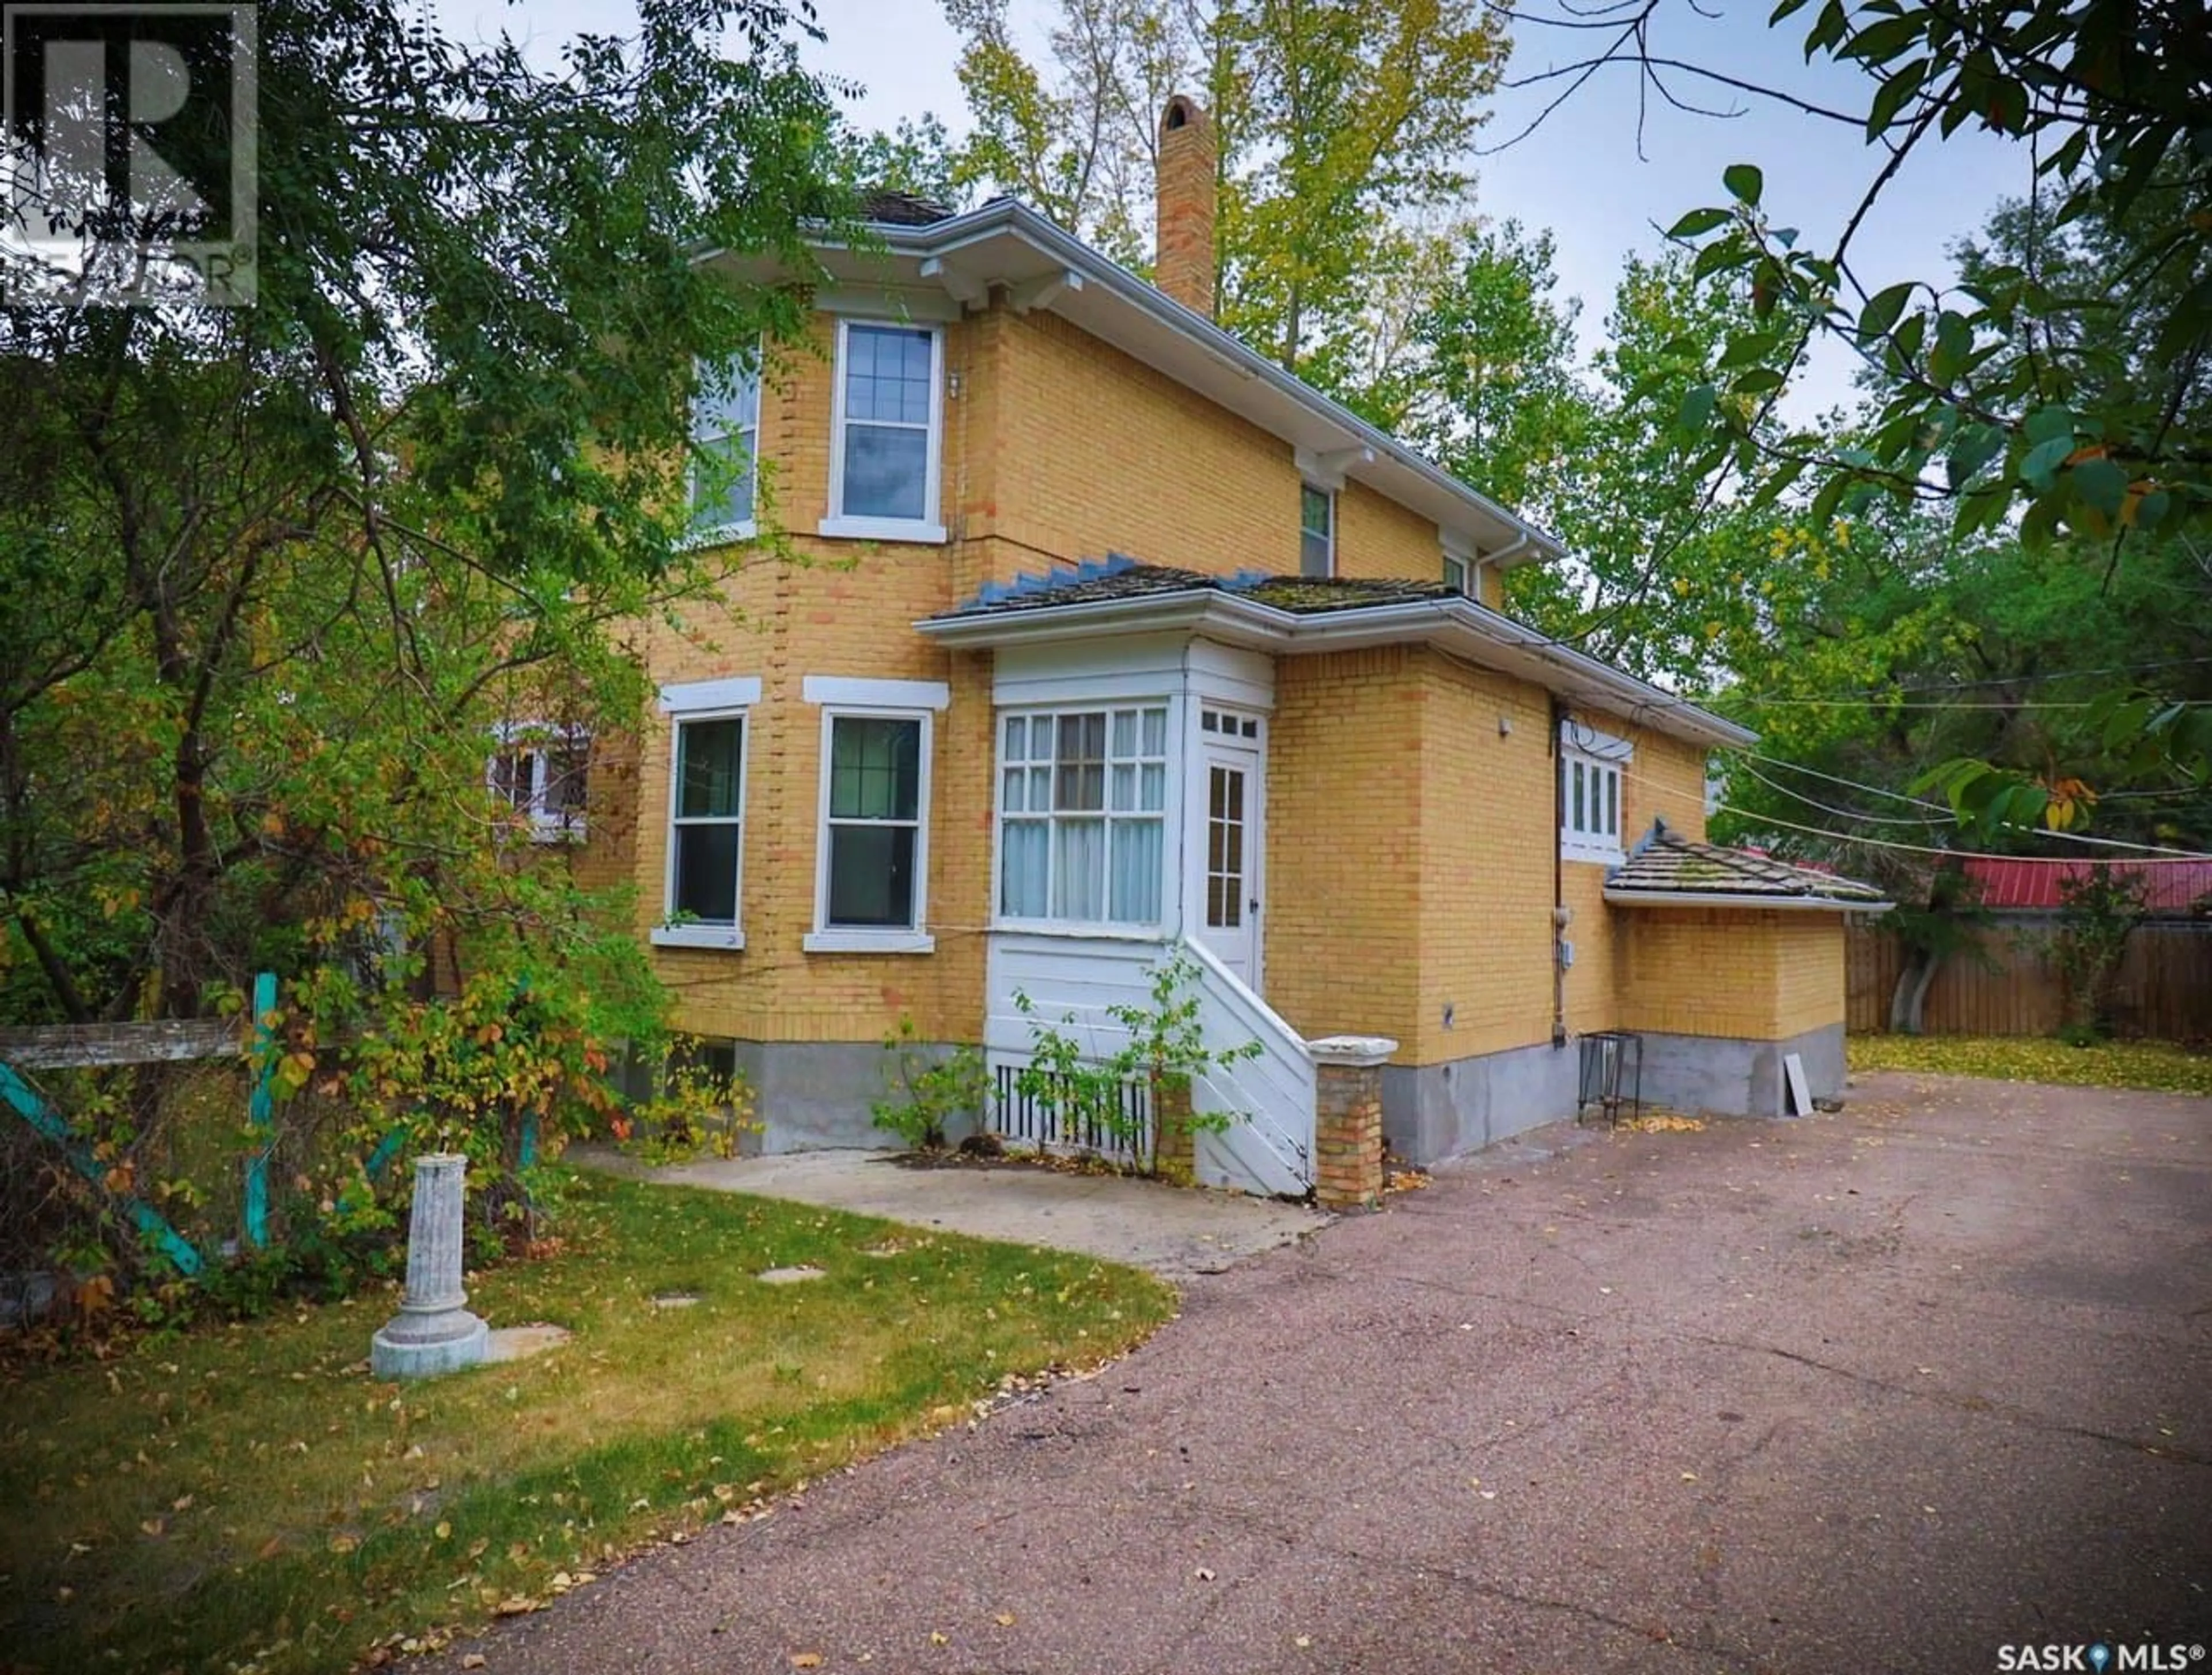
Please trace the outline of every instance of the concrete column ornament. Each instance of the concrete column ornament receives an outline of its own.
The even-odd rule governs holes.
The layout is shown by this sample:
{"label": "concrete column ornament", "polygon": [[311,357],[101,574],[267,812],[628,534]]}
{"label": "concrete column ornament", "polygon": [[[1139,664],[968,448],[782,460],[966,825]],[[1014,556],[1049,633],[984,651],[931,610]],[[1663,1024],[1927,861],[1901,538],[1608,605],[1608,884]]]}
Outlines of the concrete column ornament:
{"label": "concrete column ornament", "polygon": [[422,1378],[473,1366],[484,1360],[489,1337],[488,1324],[467,1309],[463,1279],[463,1239],[466,1159],[455,1154],[418,1156],[409,1235],[406,1285],[398,1313],[373,1337],[370,1361],[375,1378]]}

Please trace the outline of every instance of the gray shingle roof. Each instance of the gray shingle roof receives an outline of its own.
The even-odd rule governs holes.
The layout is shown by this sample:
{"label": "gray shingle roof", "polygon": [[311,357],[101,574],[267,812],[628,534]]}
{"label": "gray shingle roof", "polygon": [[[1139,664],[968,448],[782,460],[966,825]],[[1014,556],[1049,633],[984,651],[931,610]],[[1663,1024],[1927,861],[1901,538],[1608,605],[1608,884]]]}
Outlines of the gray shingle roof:
{"label": "gray shingle roof", "polygon": [[1692,841],[1656,822],[1652,833],[1638,844],[1624,864],[1609,873],[1604,889],[1609,901],[1638,897],[1658,903],[1704,897],[1771,898],[1778,903],[1821,903],[1843,907],[1887,905],[1881,892],[1873,886],[1744,850]]}
{"label": "gray shingle roof", "polygon": [[1120,554],[1073,566],[1055,566],[1043,576],[1025,576],[1010,583],[988,583],[975,597],[936,619],[964,618],[1131,598],[1211,591],[1228,594],[1300,614],[1461,596],[1444,582],[1291,577],[1250,570],[1224,576],[1143,563]]}

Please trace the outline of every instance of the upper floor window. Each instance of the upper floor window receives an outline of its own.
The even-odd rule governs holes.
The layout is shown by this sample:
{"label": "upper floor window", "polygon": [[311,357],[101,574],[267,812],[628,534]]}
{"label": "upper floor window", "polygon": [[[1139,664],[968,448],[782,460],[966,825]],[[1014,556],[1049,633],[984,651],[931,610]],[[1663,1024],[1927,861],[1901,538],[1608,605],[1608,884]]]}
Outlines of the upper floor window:
{"label": "upper floor window", "polygon": [[1605,754],[1564,744],[1559,754],[1561,781],[1561,850],[1566,858],[1613,863],[1621,861],[1621,778],[1627,750],[1624,742],[1607,740],[1599,746]]}
{"label": "upper floor window", "polygon": [[690,424],[695,453],[691,465],[690,528],[697,536],[750,534],[756,516],[757,466],[760,413],[760,385],[757,367],[735,358],[720,367],[700,366]]}
{"label": "upper floor window", "polygon": [[823,534],[941,541],[946,537],[938,520],[942,423],[942,331],[935,326],[908,326],[847,320],[840,322],[833,423],[830,515],[820,528]]}
{"label": "upper floor window", "polygon": [[528,817],[532,839],[541,842],[574,841],[583,837],[589,739],[582,729],[526,723],[503,724],[497,731],[501,744],[487,764],[488,787],[501,802]]}
{"label": "upper floor window", "polygon": [[1167,713],[1164,706],[1008,715],[1002,719],[1000,763],[1000,912],[1008,918],[1141,926],[1156,925],[1161,917],[1164,863],[1164,833],[1167,771]]}
{"label": "upper floor window", "polygon": [[659,706],[672,716],[669,823],[665,883],[665,918],[651,934],[656,943],[731,948],[744,947],[740,913],[746,758],[750,706],[759,700],[759,683],[757,678],[734,678],[663,687]]}
{"label": "upper floor window", "polygon": [[1463,557],[1447,552],[1443,557],[1443,579],[1449,587],[1463,594],[1473,594],[1473,572],[1468,562]]}
{"label": "upper floor window", "polygon": [[1300,575],[1306,577],[1326,577],[1335,574],[1335,496],[1332,491],[1308,483],[1301,486],[1301,519]]}

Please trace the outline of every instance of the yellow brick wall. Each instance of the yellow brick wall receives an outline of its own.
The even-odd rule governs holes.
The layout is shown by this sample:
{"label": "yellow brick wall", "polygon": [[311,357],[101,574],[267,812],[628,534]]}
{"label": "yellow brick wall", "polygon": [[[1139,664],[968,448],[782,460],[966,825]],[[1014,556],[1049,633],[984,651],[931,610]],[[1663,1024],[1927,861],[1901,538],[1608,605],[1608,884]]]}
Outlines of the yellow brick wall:
{"label": "yellow brick wall", "polygon": [[1421,831],[1428,859],[1418,905],[1423,958],[1421,1005],[1401,1063],[1435,1063],[1549,1040],[1553,1005],[1551,909],[1554,850],[1553,760],[1546,742],[1549,698],[1540,689],[1425,651],[1419,658],[1423,693]]}
{"label": "yellow brick wall", "polygon": [[1769,916],[1783,921],[1776,929],[1776,1028],[1784,1037],[1844,1022],[1848,1010],[1844,962],[1845,928],[1843,915],[1822,911],[1800,911]]}
{"label": "yellow brick wall", "polygon": [[[762,412],[768,504],[795,558],[733,551],[720,600],[637,632],[655,683],[754,674],[764,692],[750,719],[741,910],[744,951],[657,950],[687,1027],[719,1035],[783,1040],[872,1041],[906,1014],[932,1038],[973,1038],[981,1023],[992,845],[993,741],[989,656],[938,651],[908,625],[971,594],[981,582],[1115,551],[1208,572],[1297,570],[1298,479],[1293,449],[1051,314],[1015,315],[1001,305],[945,327],[945,369],[959,384],[945,405],[940,514],[954,539],[943,546],[825,540],[813,531],[827,511],[835,326],[828,316],[771,371]],[[1270,764],[1267,997],[1307,1033],[1373,1030],[1401,1039],[1400,1063],[1431,1063],[1548,1040],[1551,1018],[1552,761],[1543,691],[1416,648],[1281,660]],[[953,703],[935,719],[927,914],[934,955],[810,954],[818,833],[820,712],[800,696],[807,674],[949,681]],[[665,912],[670,728],[657,711],[644,719],[627,766],[609,769],[608,792],[635,807],[635,831],[601,848],[596,777],[589,866],[629,869],[637,882],[641,935]],[[1435,527],[1355,482],[1338,496],[1340,569],[1352,576],[1438,577],[1442,555]],[[1566,988],[1570,1026],[1584,1031],[1619,1021],[1615,918],[1598,898],[1601,869],[1569,864],[1565,877],[1579,960]],[[1633,834],[1660,808],[1680,830],[1702,836],[1703,752],[1595,714],[1593,723],[1638,740],[1623,811]]]}
{"label": "yellow brick wall", "polygon": [[1776,922],[1784,914],[1716,909],[1638,908],[1620,913],[1625,923],[1617,964],[1620,1026],[1632,1030],[1771,1039],[1778,1033],[1776,1000]]}
{"label": "yellow brick wall", "polygon": [[1443,547],[1437,526],[1361,483],[1349,480],[1336,497],[1338,574],[1365,579],[1410,578],[1425,581],[1443,580]]}
{"label": "yellow brick wall", "polygon": [[[1419,648],[1281,659],[1268,768],[1267,1000],[1304,1033],[1374,1032],[1399,1039],[1398,1063],[1431,1063],[1547,1042],[1553,1019],[1552,886],[1557,845],[1548,696],[1539,687]],[[1620,1025],[1619,949],[1631,917],[1602,903],[1603,866],[1567,862],[1559,870],[1577,959],[1565,983],[1567,1025],[1576,1033]],[[1639,834],[1656,809],[1678,828],[1702,836],[1703,752],[1609,715],[1584,717],[1637,746],[1623,815]]]}
{"label": "yellow brick wall", "polygon": [[1267,783],[1266,999],[1302,1033],[1378,1032],[1409,1043],[1419,1024],[1421,934],[1418,906],[1422,883],[1420,805],[1421,686],[1411,650],[1389,648],[1283,660],[1279,663]]}
{"label": "yellow brick wall", "polygon": [[[1143,561],[1220,575],[1251,569],[1296,575],[1299,563],[1300,478],[1292,447],[1048,312],[1020,316],[999,308],[968,324],[967,437],[948,436],[948,459],[958,443],[966,478],[958,496],[966,537],[994,541],[969,585],[1117,551]],[[1347,576],[1441,578],[1442,551],[1437,526],[1355,481],[1338,494],[1338,565]]]}
{"label": "yellow brick wall", "polygon": [[1843,1021],[1845,1010],[1843,918],[1839,914],[1799,911],[1640,908],[1623,911],[1618,970],[1621,1027],[1650,1031],[1776,1040]]}
{"label": "yellow brick wall", "polygon": [[[684,627],[650,630],[647,653],[659,683],[752,674],[763,679],[762,701],[750,714],[740,897],[744,951],[659,948],[657,962],[678,996],[684,1026],[714,1035],[798,1041],[873,1041],[907,1014],[928,1038],[972,1038],[981,1026],[983,926],[988,902],[990,714],[988,664],[971,655],[950,655],[902,627],[944,605],[946,557],[940,548],[885,544],[803,565],[757,558],[735,570],[724,586],[721,605],[688,612]],[[803,700],[808,674],[949,682],[952,704],[933,718],[926,919],[938,947],[933,956],[805,953],[801,940],[814,926],[823,710]],[[672,746],[669,719],[655,711],[641,727],[636,779],[639,819],[635,847],[641,935],[664,915]]]}

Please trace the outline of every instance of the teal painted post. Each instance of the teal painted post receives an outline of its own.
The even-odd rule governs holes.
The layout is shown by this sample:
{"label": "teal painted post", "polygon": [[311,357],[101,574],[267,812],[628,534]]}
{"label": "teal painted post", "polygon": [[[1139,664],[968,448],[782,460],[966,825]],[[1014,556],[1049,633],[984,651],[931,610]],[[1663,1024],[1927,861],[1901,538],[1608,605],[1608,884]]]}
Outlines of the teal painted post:
{"label": "teal painted post", "polygon": [[533,1112],[524,1115],[518,1142],[518,1169],[526,1170],[534,1167],[538,1160],[539,1144],[539,1118]]}
{"label": "teal painted post", "polygon": [[249,1102],[249,1124],[256,1137],[255,1148],[248,1161],[245,1185],[244,1232],[247,1242],[255,1249],[265,1248],[267,1239],[269,1165],[274,1142],[272,1080],[276,1063],[268,1019],[276,1006],[276,979],[271,971],[256,975],[252,993],[254,1052],[260,1061]]}
{"label": "teal painted post", "polygon": [[[106,1172],[70,1130],[68,1122],[4,1063],[0,1063],[0,1093],[39,1133],[62,1147],[79,1172],[105,1191]],[[116,1195],[143,1236],[165,1253],[183,1276],[198,1276],[204,1265],[200,1254],[163,1216],[133,1195]]]}

